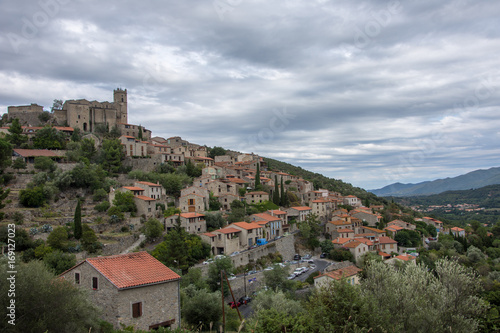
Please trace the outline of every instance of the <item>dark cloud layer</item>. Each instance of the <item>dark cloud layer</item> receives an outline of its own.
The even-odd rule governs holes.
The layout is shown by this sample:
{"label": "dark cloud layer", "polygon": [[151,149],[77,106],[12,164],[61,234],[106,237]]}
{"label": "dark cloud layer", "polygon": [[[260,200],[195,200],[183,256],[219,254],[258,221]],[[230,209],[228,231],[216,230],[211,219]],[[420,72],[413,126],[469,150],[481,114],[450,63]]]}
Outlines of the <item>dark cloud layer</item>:
{"label": "dark cloud layer", "polygon": [[444,3],[433,1],[312,1],[288,0],[273,2],[260,0],[168,1],[120,1],[42,0],[38,1],[5,1],[0,6],[0,105],[4,113],[8,105],[39,103],[49,109],[54,98],[112,100],[112,88],[121,87],[129,90],[129,121],[147,126],[158,136],[179,135],[193,142],[227,147],[277,158],[367,188],[376,188],[396,181],[412,182],[456,175],[476,169],[498,166],[500,127],[500,22],[500,5],[490,1],[455,0]]}

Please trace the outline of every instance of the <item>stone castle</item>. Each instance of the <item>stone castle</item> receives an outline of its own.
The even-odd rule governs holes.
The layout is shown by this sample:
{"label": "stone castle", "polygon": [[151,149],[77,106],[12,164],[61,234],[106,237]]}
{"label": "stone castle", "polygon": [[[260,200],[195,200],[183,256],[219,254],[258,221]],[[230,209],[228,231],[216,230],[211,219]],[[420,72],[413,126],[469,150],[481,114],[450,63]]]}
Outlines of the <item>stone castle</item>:
{"label": "stone castle", "polygon": [[[113,93],[113,102],[107,102],[89,101],[85,99],[71,100],[65,101],[61,109],[53,111],[53,119],[55,123],[61,126],[67,126],[80,129],[83,132],[94,132],[97,124],[107,124],[109,128],[116,126],[120,128],[127,124],[128,117],[127,104],[127,90],[117,88]],[[8,115],[9,119],[18,118],[23,125],[35,125],[39,122],[38,117],[43,111],[43,107],[36,104],[21,106],[8,106]]]}

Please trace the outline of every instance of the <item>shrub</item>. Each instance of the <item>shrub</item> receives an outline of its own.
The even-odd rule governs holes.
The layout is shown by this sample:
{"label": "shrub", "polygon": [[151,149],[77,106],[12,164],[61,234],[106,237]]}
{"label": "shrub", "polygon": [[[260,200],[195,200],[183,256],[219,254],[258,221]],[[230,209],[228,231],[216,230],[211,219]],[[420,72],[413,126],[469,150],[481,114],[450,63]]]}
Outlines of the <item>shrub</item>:
{"label": "shrub", "polygon": [[103,189],[101,188],[96,190],[95,189],[93,196],[93,201],[100,201],[107,198],[108,197],[108,193]]}
{"label": "shrub", "polygon": [[103,201],[95,206],[94,209],[99,212],[103,212],[107,211],[110,207],[110,203],[107,201]]}
{"label": "shrub", "polygon": [[30,189],[28,188],[20,191],[19,198],[20,203],[24,206],[27,207],[39,207],[44,205],[45,201],[46,200],[43,192],[43,188],[40,186],[35,187]]}

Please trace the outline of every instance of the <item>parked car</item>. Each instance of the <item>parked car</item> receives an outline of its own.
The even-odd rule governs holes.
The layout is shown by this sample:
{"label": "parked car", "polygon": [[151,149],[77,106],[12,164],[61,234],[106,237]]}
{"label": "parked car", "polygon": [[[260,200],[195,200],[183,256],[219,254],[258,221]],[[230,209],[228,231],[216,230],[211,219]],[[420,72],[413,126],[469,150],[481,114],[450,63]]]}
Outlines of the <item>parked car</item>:
{"label": "parked car", "polygon": [[209,264],[213,262],[213,259],[209,259],[205,261],[204,260],[203,265],[205,265]]}
{"label": "parked car", "polygon": [[234,256],[240,254],[240,252],[238,251],[236,251],[232,253],[231,252],[230,256]]}
{"label": "parked car", "polygon": [[236,276],[233,274],[229,274],[228,276],[228,280],[232,280],[236,279]]}
{"label": "parked car", "polygon": [[321,253],[320,258],[326,258],[327,256],[327,254],[325,253]]}
{"label": "parked car", "polygon": [[252,271],[248,271],[247,274],[248,275],[254,274],[258,272],[255,270],[250,270]]}
{"label": "parked car", "polygon": [[314,260],[313,259],[309,259],[308,258],[307,263],[313,264],[314,262]]}
{"label": "parked car", "polygon": [[286,278],[289,280],[291,280],[295,278],[296,276],[297,275],[293,273],[291,274]]}
{"label": "parked car", "polygon": [[241,306],[241,302],[237,301],[236,304],[233,300],[232,302],[229,302],[228,305],[233,309],[237,307]]}
{"label": "parked car", "polygon": [[274,269],[274,267],[270,266],[267,267],[263,270],[265,271],[269,271]]}
{"label": "parked car", "polygon": [[244,296],[240,298],[238,302],[240,302],[242,304],[249,304],[247,303],[251,302],[252,298],[248,296]]}
{"label": "parked car", "polygon": [[309,254],[305,254],[307,255],[303,256],[303,259],[307,259],[305,260],[310,259],[311,259],[312,256]]}
{"label": "parked car", "polygon": [[293,260],[296,261],[301,260],[301,256],[299,254],[295,254]]}

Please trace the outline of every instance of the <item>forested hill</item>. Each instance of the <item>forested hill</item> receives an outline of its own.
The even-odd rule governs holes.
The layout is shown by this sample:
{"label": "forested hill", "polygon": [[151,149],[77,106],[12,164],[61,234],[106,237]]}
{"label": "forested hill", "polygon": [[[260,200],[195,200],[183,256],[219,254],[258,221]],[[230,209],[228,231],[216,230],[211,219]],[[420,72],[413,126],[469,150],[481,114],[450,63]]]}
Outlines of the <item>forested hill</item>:
{"label": "forested hill", "polygon": [[363,200],[363,204],[368,198],[369,204],[386,204],[388,203],[386,199],[377,197],[376,195],[358,187],[355,187],[350,184],[337,179],[329,178],[321,174],[312,172],[291,164],[269,158],[263,157],[268,166],[269,170],[280,171],[301,177],[306,180],[313,182],[315,189],[322,188],[341,193],[343,195],[354,195]]}
{"label": "forested hill", "polygon": [[500,185],[491,185],[476,189],[468,190],[462,190],[448,191],[438,194],[424,196],[404,197],[393,197],[394,201],[408,206],[419,205],[425,206],[434,205],[444,205],[449,204],[453,205],[466,203],[471,204],[475,204],[485,208],[500,208]]}

